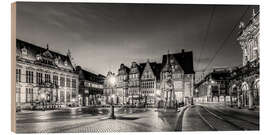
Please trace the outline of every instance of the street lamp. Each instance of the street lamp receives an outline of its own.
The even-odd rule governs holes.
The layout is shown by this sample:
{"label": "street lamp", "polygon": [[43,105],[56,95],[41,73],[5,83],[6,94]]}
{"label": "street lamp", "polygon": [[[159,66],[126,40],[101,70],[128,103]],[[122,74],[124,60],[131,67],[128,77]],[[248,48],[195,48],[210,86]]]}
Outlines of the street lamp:
{"label": "street lamp", "polygon": [[196,102],[198,102],[199,98],[199,93],[197,92],[199,92],[197,88],[196,87],[195,91],[197,99]]}
{"label": "street lamp", "polygon": [[81,95],[79,93],[78,97],[79,105],[80,107],[82,103],[81,99]]}
{"label": "street lamp", "polygon": [[45,104],[44,106],[45,102],[45,100],[46,96],[45,93],[41,93],[41,96],[40,94],[42,101],[43,112],[44,110],[45,112],[45,106],[44,108]]}
{"label": "street lamp", "polygon": [[111,110],[110,117],[111,119],[115,119],[114,111],[114,107],[113,98],[115,98],[115,95],[113,93],[113,89],[116,83],[116,79],[115,76],[111,75],[108,80],[110,84],[112,89],[111,102]]}

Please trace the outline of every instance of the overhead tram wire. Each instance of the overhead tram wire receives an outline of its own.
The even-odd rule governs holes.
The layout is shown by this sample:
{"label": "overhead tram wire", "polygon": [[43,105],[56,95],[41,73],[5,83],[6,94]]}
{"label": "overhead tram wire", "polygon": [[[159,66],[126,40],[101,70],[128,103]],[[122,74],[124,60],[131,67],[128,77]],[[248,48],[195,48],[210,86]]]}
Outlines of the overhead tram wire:
{"label": "overhead tram wire", "polygon": [[209,67],[212,63],[216,57],[218,53],[222,50],[225,45],[225,44],[227,41],[231,36],[235,29],[238,25],[238,24],[243,18],[246,14],[250,7],[251,6],[248,6],[242,15],[234,26],[230,33],[229,33],[225,39],[221,44],[211,59],[209,63],[204,69],[203,71],[205,72]]}
{"label": "overhead tram wire", "polygon": [[206,34],[203,40],[202,47],[201,45],[201,50],[199,54],[199,58],[197,66],[197,68],[198,70],[200,66],[201,56],[204,49],[205,44],[208,38],[209,30],[210,32],[210,27],[212,23],[213,18],[216,6],[213,6],[212,11],[211,9],[210,17],[209,21],[207,25],[207,29]]}

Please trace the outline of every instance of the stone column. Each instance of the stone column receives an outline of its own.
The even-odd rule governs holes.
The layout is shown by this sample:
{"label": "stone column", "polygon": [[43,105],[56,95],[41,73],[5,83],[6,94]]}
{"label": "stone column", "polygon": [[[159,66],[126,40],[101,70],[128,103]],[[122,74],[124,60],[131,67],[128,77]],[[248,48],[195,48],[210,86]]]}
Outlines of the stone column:
{"label": "stone column", "polygon": [[232,108],[233,104],[232,99],[232,95],[230,95],[230,105]]}
{"label": "stone column", "polygon": [[249,95],[248,93],[249,97],[249,109],[253,109],[253,102],[254,98],[253,97],[253,90],[251,89],[248,91]]}
{"label": "stone column", "polygon": [[165,106],[167,109],[168,97],[168,91],[166,89],[166,95],[165,100],[166,98],[165,102]]}
{"label": "stone column", "polygon": [[226,95],[224,95],[224,103],[226,107]]}
{"label": "stone column", "polygon": [[172,102],[172,90],[170,90],[169,93],[170,93],[169,104],[169,108],[173,107],[171,106]]}
{"label": "stone column", "polygon": [[58,96],[57,94],[58,98],[58,103],[60,103],[60,89],[58,89]]}
{"label": "stone column", "polygon": [[237,91],[237,104],[238,108],[241,108],[241,104],[240,99],[241,101],[240,93],[241,92]]}

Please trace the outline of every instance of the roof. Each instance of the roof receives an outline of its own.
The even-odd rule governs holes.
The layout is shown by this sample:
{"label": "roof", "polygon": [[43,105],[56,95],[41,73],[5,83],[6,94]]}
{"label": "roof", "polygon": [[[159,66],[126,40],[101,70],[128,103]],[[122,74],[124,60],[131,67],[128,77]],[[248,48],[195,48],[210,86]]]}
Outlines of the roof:
{"label": "roof", "polygon": [[16,54],[19,56],[23,55],[22,54],[21,49],[25,47],[27,50],[27,54],[28,52],[27,58],[31,59],[32,60],[36,60],[36,56],[37,54],[41,54],[41,56],[44,52],[49,51],[51,55],[52,53],[53,59],[57,58],[61,58],[59,60],[59,65],[64,66],[64,62],[67,61],[68,66],[74,70],[74,68],[69,57],[66,55],[61,54],[57,52],[50,50],[49,48],[47,49],[41,47],[28,42],[22,41],[24,40],[16,39]]}
{"label": "roof", "polygon": [[[129,74],[130,70],[130,68],[129,68],[123,64],[121,64],[119,69],[118,70],[118,74],[116,75],[124,75]],[[122,71],[123,71],[124,69],[124,72],[119,72]]]}
{"label": "roof", "polygon": [[[194,73],[193,62],[193,52],[191,51],[185,52],[183,49],[181,53],[169,54],[169,55],[174,57],[178,62],[184,71],[185,74],[194,74],[195,72]],[[167,57],[168,53],[167,55],[163,55],[162,60],[162,66],[163,68],[166,64],[167,60]]]}
{"label": "roof", "polygon": [[[160,73],[162,68],[162,64],[160,63],[153,62],[149,62],[151,68],[153,72],[157,79],[158,81],[160,78]],[[140,69],[141,75],[146,65],[146,63],[140,63]]]}
{"label": "roof", "polygon": [[222,71],[215,71],[211,73],[211,78],[214,80],[228,80],[231,76],[231,74],[229,70],[224,70]]}
{"label": "roof", "polygon": [[79,74],[79,79],[81,79],[93,82],[100,84],[104,84],[103,83],[105,79],[105,76],[104,76],[100,74],[97,75],[93,73],[83,69],[79,66],[77,66],[76,69]]}

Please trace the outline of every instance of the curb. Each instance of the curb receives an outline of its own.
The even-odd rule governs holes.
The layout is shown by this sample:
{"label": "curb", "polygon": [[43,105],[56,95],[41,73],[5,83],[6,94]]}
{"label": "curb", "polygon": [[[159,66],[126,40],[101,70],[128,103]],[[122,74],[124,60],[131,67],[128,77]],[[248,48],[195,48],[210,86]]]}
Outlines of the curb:
{"label": "curb", "polygon": [[184,112],[187,111],[185,110],[191,106],[192,105],[186,105],[188,106],[184,106],[181,110],[177,119],[175,130],[176,131],[182,131],[182,123]]}

